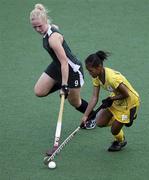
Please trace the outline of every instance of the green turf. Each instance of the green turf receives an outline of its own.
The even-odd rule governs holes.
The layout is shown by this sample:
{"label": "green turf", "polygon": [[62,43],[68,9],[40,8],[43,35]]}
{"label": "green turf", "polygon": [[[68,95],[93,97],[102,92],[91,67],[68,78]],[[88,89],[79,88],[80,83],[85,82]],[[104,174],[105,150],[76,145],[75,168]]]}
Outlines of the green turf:
{"label": "green turf", "polygon": [[[128,141],[128,146],[123,151],[116,153],[108,153],[106,150],[112,139],[109,128],[101,129],[97,128],[91,131],[80,131],[56,159],[57,165],[57,169],[50,171],[42,164],[43,153],[53,142],[60,100],[58,93],[45,98],[36,98],[33,91],[34,84],[42,72],[49,63],[50,59],[46,51],[42,49],[41,37],[33,31],[29,22],[29,14],[34,5],[38,1],[33,0],[19,1],[21,0],[9,1],[1,0],[0,23],[0,85],[0,180],[46,180],[50,179],[55,180],[98,180],[123,180],[127,179],[132,180],[141,179],[148,180],[149,152],[149,148],[148,139],[149,135],[148,120],[148,101],[149,97],[148,92],[149,84],[148,80],[149,56],[149,33],[148,12],[149,0],[49,0],[42,1],[49,9],[54,22],[59,25],[74,53],[83,61],[88,54],[100,49],[106,50],[112,52],[112,55],[105,65],[120,71],[130,80],[140,95],[142,100],[141,107],[136,124],[131,128],[125,129],[126,137]],[[63,141],[78,125],[82,114],[76,112],[66,101],[63,122],[62,139]],[[86,82],[82,90],[82,96],[89,100],[92,88],[90,78],[85,69],[85,78]],[[100,96],[105,97],[105,93],[103,91]]]}

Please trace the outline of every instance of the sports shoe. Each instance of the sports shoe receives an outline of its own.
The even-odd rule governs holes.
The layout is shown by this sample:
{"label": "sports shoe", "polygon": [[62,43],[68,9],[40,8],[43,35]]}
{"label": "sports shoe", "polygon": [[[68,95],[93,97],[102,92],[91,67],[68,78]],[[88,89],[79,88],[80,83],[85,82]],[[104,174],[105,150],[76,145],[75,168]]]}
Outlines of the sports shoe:
{"label": "sports shoe", "polygon": [[86,122],[85,127],[85,129],[94,129],[96,126],[96,118],[92,119],[90,119],[90,120]]}
{"label": "sports shoe", "polygon": [[126,146],[127,142],[124,138],[124,141],[122,142],[116,141],[116,140],[112,142],[112,144],[108,149],[108,151],[112,152],[119,151],[125,146]]}

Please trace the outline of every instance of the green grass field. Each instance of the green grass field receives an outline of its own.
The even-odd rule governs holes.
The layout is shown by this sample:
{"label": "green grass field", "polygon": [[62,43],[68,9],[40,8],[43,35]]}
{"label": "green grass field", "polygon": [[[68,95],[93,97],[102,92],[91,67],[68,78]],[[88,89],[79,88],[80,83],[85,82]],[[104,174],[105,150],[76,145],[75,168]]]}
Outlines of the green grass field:
{"label": "green grass field", "polygon": [[[33,90],[34,85],[40,75],[51,60],[46,52],[42,47],[42,38],[32,28],[29,21],[29,14],[34,5],[38,1],[33,0],[19,1],[21,0],[9,1],[1,0],[0,23],[0,86],[0,180],[71,180],[136,180],[147,180],[149,175],[149,145],[148,141],[149,133],[148,119],[149,83],[148,79],[149,57],[149,31],[148,14],[149,0],[43,0],[41,1],[49,10],[54,23],[59,25],[61,30],[74,53],[80,58],[83,63],[86,56],[91,53],[100,49],[109,51],[113,54],[105,64],[105,66],[113,68],[123,73],[134,86],[139,93],[142,101],[141,106],[136,123],[132,128],[124,128],[125,134],[129,145],[122,151],[117,153],[111,153],[107,152],[107,148],[112,140],[109,128],[97,129],[90,131],[81,130],[76,136],[62,151],[60,155],[56,157],[57,168],[54,170],[47,169],[43,164],[43,154],[48,147],[52,146],[54,138],[55,129],[58,115],[60,100],[58,92],[52,95],[44,98],[39,98],[35,97]],[[62,141],[79,125],[82,115],[67,103],[65,103],[62,132]],[[82,90],[82,96],[89,101],[92,90],[92,86],[90,78],[85,69],[85,84]],[[103,91],[100,98],[104,98],[106,94]]]}

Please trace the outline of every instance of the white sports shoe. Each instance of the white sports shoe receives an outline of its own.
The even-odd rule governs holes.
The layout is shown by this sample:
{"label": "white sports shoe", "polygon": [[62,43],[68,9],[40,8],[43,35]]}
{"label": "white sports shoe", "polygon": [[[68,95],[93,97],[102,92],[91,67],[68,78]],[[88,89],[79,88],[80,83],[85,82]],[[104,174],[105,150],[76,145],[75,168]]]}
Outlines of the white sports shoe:
{"label": "white sports shoe", "polygon": [[85,127],[85,129],[94,129],[96,126],[96,118],[92,119],[90,119],[90,120],[86,122]]}

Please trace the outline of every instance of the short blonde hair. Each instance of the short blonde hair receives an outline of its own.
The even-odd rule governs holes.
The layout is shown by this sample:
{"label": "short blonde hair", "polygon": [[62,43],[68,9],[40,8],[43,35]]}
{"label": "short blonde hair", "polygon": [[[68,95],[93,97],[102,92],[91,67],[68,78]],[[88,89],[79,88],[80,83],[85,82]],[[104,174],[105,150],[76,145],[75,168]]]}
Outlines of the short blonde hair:
{"label": "short blonde hair", "polygon": [[45,8],[44,5],[40,4],[35,4],[34,9],[31,11],[30,16],[30,21],[32,21],[36,19],[40,19],[50,24],[51,24],[51,18],[48,17],[48,9]]}

